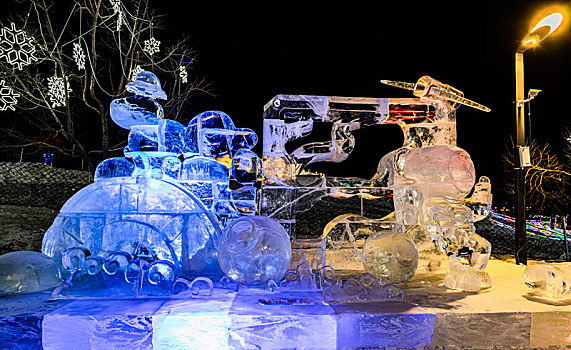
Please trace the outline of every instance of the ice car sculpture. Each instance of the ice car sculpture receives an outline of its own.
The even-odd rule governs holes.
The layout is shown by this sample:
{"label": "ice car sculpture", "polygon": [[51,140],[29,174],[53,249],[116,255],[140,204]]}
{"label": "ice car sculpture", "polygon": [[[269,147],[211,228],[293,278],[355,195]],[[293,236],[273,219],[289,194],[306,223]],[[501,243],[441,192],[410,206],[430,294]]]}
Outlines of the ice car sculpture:
{"label": "ice car sculpture", "polygon": [[[451,264],[444,283],[447,287],[468,290],[479,290],[490,286],[489,278],[484,270],[491,250],[489,243],[475,233],[472,211],[463,203],[475,182],[473,163],[467,153],[456,146],[455,110],[461,103],[489,112],[487,107],[464,98],[462,92],[425,75],[416,84],[384,81],[389,84],[412,90],[418,98],[379,99],[297,95],[277,95],[264,107],[263,169],[260,213],[280,221],[291,235],[294,259],[312,257],[311,264],[317,267],[327,264],[324,251],[330,231],[314,238],[296,238],[296,214],[307,210],[318,200],[326,196],[343,197],[358,196],[368,198],[383,196],[392,190],[394,194],[395,214],[394,220],[405,227],[404,232],[412,238],[422,237],[421,245],[430,251],[435,247],[450,256]],[[382,158],[376,175],[370,179],[329,177],[307,171],[307,165],[317,162],[340,162],[346,159],[354,148],[355,140],[352,131],[379,124],[397,124],[402,128],[405,140],[402,148],[391,152]],[[285,147],[288,142],[310,135],[315,124],[320,122],[332,124],[330,141],[306,143],[289,153]],[[478,204],[478,197],[473,197],[472,205],[485,209],[490,203]],[[430,266],[431,256],[419,265]],[[480,196],[488,202],[492,196]],[[446,255],[440,254],[438,258],[443,259]]]}
{"label": "ice car sculpture", "polygon": [[[96,281],[113,279],[117,275],[125,276],[121,280],[128,283],[136,277],[141,281],[166,281],[163,290],[150,290],[154,295],[168,293],[179,276],[189,278],[222,276],[218,261],[217,251],[221,232],[232,220],[241,216],[255,214],[256,191],[253,185],[259,177],[260,161],[250,149],[257,143],[257,136],[249,129],[237,129],[228,115],[219,111],[204,112],[193,118],[186,128],[176,121],[165,119],[162,107],[155,99],[167,99],[157,77],[151,72],[138,73],[136,80],[127,84],[127,90],[135,95],[111,101],[111,117],[120,126],[129,130],[128,144],[124,151],[125,157],[110,158],[100,163],[95,171],[95,182],[81,190],[68,200],[45,235],[41,251],[54,259],[67,274],[68,287],[65,293],[88,293],[85,289],[77,288],[77,281],[87,281],[97,289],[104,285]],[[140,288],[134,288],[134,296],[146,295],[140,282]],[[119,288],[118,293],[126,297],[130,288]],[[231,174],[237,185],[231,190],[229,185]],[[69,255],[82,263],[69,263]],[[105,268],[110,264],[117,268]]]}

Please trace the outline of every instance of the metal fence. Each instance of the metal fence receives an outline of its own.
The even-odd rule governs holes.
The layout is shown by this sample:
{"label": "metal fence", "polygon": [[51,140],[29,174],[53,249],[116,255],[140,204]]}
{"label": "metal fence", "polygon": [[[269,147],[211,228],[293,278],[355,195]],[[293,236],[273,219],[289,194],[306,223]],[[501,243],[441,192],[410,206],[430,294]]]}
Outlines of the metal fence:
{"label": "metal fence", "polygon": [[12,162],[0,162],[0,204],[24,206],[45,207],[55,209],[60,209],[63,204],[73,195],[82,188],[93,182],[93,178],[92,174],[86,171],[82,171],[65,169],[45,165],[40,163]]}

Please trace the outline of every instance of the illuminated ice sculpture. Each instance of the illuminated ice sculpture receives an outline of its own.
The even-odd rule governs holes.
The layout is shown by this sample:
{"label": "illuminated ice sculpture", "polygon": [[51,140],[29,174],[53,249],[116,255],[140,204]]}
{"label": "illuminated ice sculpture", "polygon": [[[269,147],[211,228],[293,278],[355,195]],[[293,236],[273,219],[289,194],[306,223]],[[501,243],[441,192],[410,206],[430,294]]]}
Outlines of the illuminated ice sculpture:
{"label": "illuminated ice sculpture", "polygon": [[[326,264],[324,251],[328,232],[312,239],[296,237],[296,214],[308,209],[318,200],[326,196],[341,198],[356,196],[371,198],[384,196],[393,191],[396,223],[404,225],[404,233],[415,239],[421,237],[424,249],[437,248],[450,256],[450,266],[444,282],[447,287],[466,290],[479,290],[490,286],[489,276],[484,271],[491,249],[489,243],[474,232],[472,211],[463,203],[475,182],[473,163],[466,152],[456,147],[455,109],[462,103],[489,112],[488,108],[465,98],[459,90],[424,75],[416,84],[384,81],[389,84],[412,90],[418,98],[360,98],[296,95],[277,95],[264,107],[263,169],[260,213],[280,221],[291,235],[294,258],[311,256],[320,258],[310,262],[314,268]],[[354,130],[380,124],[395,124],[401,127],[405,140],[402,148],[389,153],[382,158],[376,175],[370,179],[330,177],[308,171],[307,165],[317,162],[341,162],[349,156],[355,145]],[[311,135],[314,123],[332,124],[330,141],[305,143],[290,153],[286,149],[287,142]],[[420,262],[419,267],[431,265],[431,254],[428,259]],[[432,177],[422,169],[428,169],[442,177]],[[485,207],[492,203],[470,203],[479,207]],[[423,243],[434,241],[431,248]],[[447,255],[441,254],[437,258],[442,259]]]}
{"label": "illuminated ice sculpture", "polygon": [[[137,275],[139,280],[174,281],[180,276],[188,278],[219,277],[223,275],[218,263],[218,246],[221,232],[231,221],[244,215],[255,215],[256,191],[252,185],[259,179],[260,161],[250,149],[257,143],[257,136],[252,130],[235,128],[229,116],[219,111],[204,112],[193,118],[186,128],[176,121],[165,119],[162,107],[155,99],[167,99],[155,74],[145,71],[138,74],[134,82],[127,83],[127,90],[135,95],[111,101],[111,117],[120,126],[129,130],[128,144],[124,151],[125,157],[110,158],[100,163],[95,172],[95,182],[81,190],[66,202],[43,238],[42,252],[53,258],[67,274],[68,288],[60,292],[84,295],[88,288],[79,288],[74,281],[112,278],[105,268],[105,261],[118,267],[125,278],[116,280],[127,283]],[[68,255],[85,251],[82,263],[72,264],[64,262]],[[135,288],[133,296],[145,295],[146,291]],[[233,190],[229,187],[231,174],[236,182]],[[123,297],[131,287],[119,288]],[[169,287],[157,294],[171,293]]]}

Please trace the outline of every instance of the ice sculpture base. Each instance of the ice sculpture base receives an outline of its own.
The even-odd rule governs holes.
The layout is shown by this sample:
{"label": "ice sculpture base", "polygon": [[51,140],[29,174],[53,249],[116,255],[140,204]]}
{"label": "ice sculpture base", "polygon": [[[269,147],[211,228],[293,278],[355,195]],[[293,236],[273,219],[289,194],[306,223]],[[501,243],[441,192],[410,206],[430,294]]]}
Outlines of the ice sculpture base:
{"label": "ice sculpture base", "polygon": [[[328,348],[390,347],[407,348],[491,348],[495,346],[525,348],[570,346],[571,302],[556,305],[539,302],[528,296],[522,277],[525,267],[493,259],[486,268],[494,284],[491,288],[479,293],[451,291],[443,287],[443,275],[421,278],[416,277],[400,285],[404,291],[406,302],[364,303],[331,306],[321,303],[321,293],[283,294],[259,293],[255,295],[218,290],[212,298],[185,300],[89,300],[48,302],[49,293],[40,293],[0,298],[0,344],[8,348],[16,348],[31,345],[27,348],[75,348],[111,349],[122,348],[163,349],[179,349],[204,348],[205,343],[210,348]],[[484,343],[481,335],[486,334]]]}

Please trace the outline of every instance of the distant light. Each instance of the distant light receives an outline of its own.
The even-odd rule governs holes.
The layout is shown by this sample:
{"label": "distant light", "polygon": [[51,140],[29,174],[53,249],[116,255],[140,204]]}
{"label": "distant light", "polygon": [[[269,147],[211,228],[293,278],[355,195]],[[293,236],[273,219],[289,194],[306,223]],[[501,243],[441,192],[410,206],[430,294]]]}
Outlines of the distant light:
{"label": "distant light", "polygon": [[530,32],[531,33],[532,33],[538,29],[545,26],[549,26],[550,27],[550,31],[549,32],[546,36],[551,34],[552,32],[558,28],[561,23],[563,19],[563,15],[560,13],[554,13],[547,16],[540,21]]}

